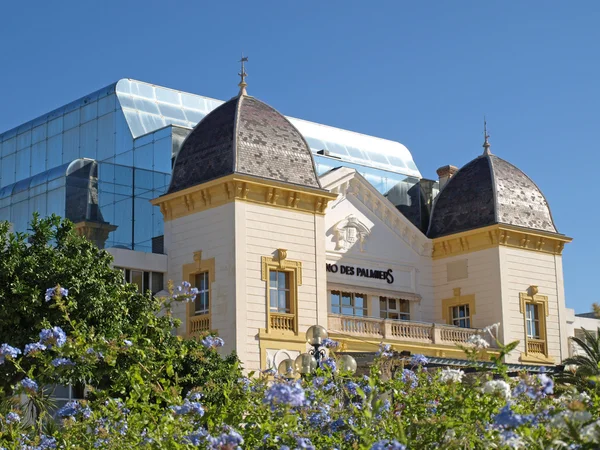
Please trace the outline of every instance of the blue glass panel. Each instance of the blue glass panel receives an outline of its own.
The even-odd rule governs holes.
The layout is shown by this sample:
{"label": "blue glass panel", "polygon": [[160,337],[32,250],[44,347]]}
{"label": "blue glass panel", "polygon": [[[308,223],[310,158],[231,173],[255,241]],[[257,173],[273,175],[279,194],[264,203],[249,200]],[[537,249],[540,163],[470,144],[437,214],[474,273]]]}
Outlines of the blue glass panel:
{"label": "blue glass panel", "polygon": [[17,135],[17,150],[20,150],[31,146],[31,131],[30,131]]}
{"label": "blue glass panel", "polygon": [[81,123],[85,123],[96,118],[98,114],[97,110],[98,108],[98,104],[97,102],[93,102],[86,105],[82,106],[81,111]]}
{"label": "blue glass panel", "polygon": [[126,95],[120,95],[119,97],[119,101],[121,105],[121,107],[125,108],[134,109],[136,108],[133,98],[133,97]]}
{"label": "blue glass panel", "polygon": [[3,157],[16,152],[16,137],[14,137],[4,141],[2,144],[2,152],[1,156]]}
{"label": "blue glass panel", "polygon": [[93,120],[86,123],[80,126],[80,148],[79,153],[80,157],[95,159],[97,158],[96,145],[97,147],[97,131],[98,125],[97,121]]}
{"label": "blue glass panel", "polygon": [[153,190],[153,172],[148,170],[134,169],[135,187],[143,189],[144,191]]}
{"label": "blue glass panel", "polygon": [[48,123],[48,127],[47,132],[48,137],[57,135],[58,134],[62,133],[63,129],[63,116],[61,116],[57,118],[49,121]]}
{"label": "blue glass panel", "polygon": [[75,128],[64,132],[63,135],[63,151],[62,162],[66,163],[70,162],[79,157],[79,128]]}
{"label": "blue glass panel", "polygon": [[124,109],[123,112],[124,113],[130,128],[132,135],[135,137],[145,134],[146,132],[140,120],[136,111],[127,109]]}
{"label": "blue glass panel", "polygon": [[112,94],[102,98],[98,100],[98,115],[101,116],[115,111],[116,107],[116,95]]}
{"label": "blue glass panel", "polygon": [[41,141],[46,139],[46,124],[44,124],[33,128],[32,133],[32,143],[34,144]]}
{"label": "blue glass panel", "polygon": [[151,101],[141,97],[134,97],[133,100],[135,108],[144,112],[151,113],[151,114],[160,115],[159,109],[157,105],[154,101]]}
{"label": "blue glass panel", "polygon": [[47,213],[47,193],[40,194],[42,195],[37,195],[29,200],[29,210],[32,215],[35,211],[41,215],[39,216],[45,217]]}
{"label": "blue glass panel", "polygon": [[127,194],[131,195],[133,182],[133,168],[119,165],[116,165],[114,169],[115,171],[115,184],[121,186],[128,188]]}
{"label": "blue glass panel", "polygon": [[[53,190],[55,190],[62,187],[66,185],[66,178],[65,176],[61,176],[52,180],[50,178],[47,184],[48,191]],[[64,170],[63,173],[64,175]]]}
{"label": "blue glass panel", "polygon": [[65,217],[65,207],[66,187],[56,189],[50,190],[48,191],[47,206],[47,214],[51,214],[53,213]]}
{"label": "blue glass panel", "polygon": [[63,138],[62,134],[48,138],[47,145],[47,167],[51,168],[62,164],[62,146]]}
{"label": "blue glass panel", "polygon": [[146,130],[152,130],[164,127],[167,123],[163,117],[156,115],[144,113],[140,113],[139,118],[141,122],[141,126]]}
{"label": "blue glass panel", "polygon": [[193,111],[185,108],[184,112],[186,116],[188,121],[196,124],[205,117],[205,114],[201,112],[197,111]]}
{"label": "blue glass panel", "polygon": [[130,151],[123,153],[115,157],[115,163],[121,165],[129,166],[133,166],[133,151]]}
{"label": "blue glass panel", "polygon": [[99,163],[99,177],[98,177],[100,182],[109,183],[113,184],[115,175],[115,164]]}
{"label": "blue glass panel", "polygon": [[133,80],[131,82],[131,93],[136,94],[140,96],[152,99],[155,98],[153,86],[145,83],[140,83]]}
{"label": "blue glass panel", "polygon": [[181,92],[182,103],[184,107],[193,109],[205,112],[207,108],[205,100],[202,97]]}
{"label": "blue glass panel", "polygon": [[131,248],[132,245],[133,211],[132,199],[130,197],[120,196],[115,194],[115,200],[114,221],[113,223],[118,226],[114,236],[115,244],[126,248]]}
{"label": "blue glass panel", "polygon": [[172,146],[171,137],[155,141],[153,145],[153,166],[154,170],[162,172],[171,172],[171,158]]}
{"label": "blue glass panel", "polygon": [[154,138],[153,133],[149,133],[134,139],[134,148],[138,148],[150,143],[154,142]]}
{"label": "blue glass panel", "polygon": [[128,125],[125,119],[124,115],[122,111],[118,110],[116,113],[115,120],[116,131],[115,136],[116,139],[115,144],[116,149],[115,154],[119,154],[131,150],[133,147],[133,139]]}
{"label": "blue glass panel", "polygon": [[46,157],[47,159],[46,151],[46,147],[47,141],[45,140],[32,145],[31,152],[31,174],[33,175],[37,174],[46,170]]}
{"label": "blue glass panel", "polygon": [[26,231],[30,218],[28,201],[26,200],[13,204],[12,209],[11,220],[14,227],[14,231],[18,231],[21,232]]}
{"label": "blue glass panel", "polygon": [[3,158],[2,168],[1,166],[2,173],[1,182],[3,186],[10,184],[15,182],[15,166],[16,154],[12,152],[12,154]]}
{"label": "blue glass panel", "polygon": [[169,104],[163,103],[159,103],[159,107],[160,111],[163,116],[180,120],[186,121],[186,117],[181,108]]}
{"label": "blue glass panel", "polygon": [[113,112],[100,117],[97,122],[98,126],[98,135],[97,160],[102,161],[112,157],[115,155],[115,113]]}
{"label": "blue glass panel", "polygon": [[150,242],[152,235],[152,221],[148,219],[152,216],[152,206],[147,199],[139,198],[135,198],[134,203],[134,215],[135,219],[134,224],[134,234],[136,243],[146,241]]}
{"label": "blue glass panel", "polygon": [[153,143],[148,144],[134,150],[134,166],[139,168],[151,170],[153,167]]}
{"label": "blue glass panel", "polygon": [[79,109],[77,109],[73,111],[64,115],[63,124],[64,130],[68,130],[78,126],[79,125],[79,121],[80,113]]}
{"label": "blue glass panel", "polygon": [[[159,236],[164,234],[164,225],[163,216],[161,212],[159,207],[153,205],[153,215],[152,219],[153,227],[153,237]],[[153,197],[156,198],[156,195]]]}
{"label": "blue glass panel", "polygon": [[29,147],[27,149],[21,150],[17,152],[16,167],[16,179],[21,180],[30,176],[30,161],[31,151]]}

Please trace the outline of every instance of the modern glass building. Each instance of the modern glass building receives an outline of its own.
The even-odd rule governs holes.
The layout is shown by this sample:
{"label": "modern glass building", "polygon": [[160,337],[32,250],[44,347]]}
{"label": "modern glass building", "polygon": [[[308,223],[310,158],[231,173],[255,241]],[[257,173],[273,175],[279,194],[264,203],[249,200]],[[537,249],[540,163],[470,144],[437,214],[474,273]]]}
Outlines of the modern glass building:
{"label": "modern glass building", "polygon": [[[92,224],[106,234],[105,247],[121,248],[145,252],[162,253],[163,218],[158,208],[151,205],[149,200],[165,193],[169,185],[173,161],[184,139],[200,120],[223,102],[218,100],[129,79],[122,79],[117,82],[13,129],[0,134],[0,220],[9,220],[17,231],[25,230],[33,212],[39,212],[43,216],[55,213],[77,222]],[[400,143],[306,121],[289,118],[304,136],[312,151],[320,175],[338,166],[353,167],[419,227],[428,216],[430,203],[438,184],[423,179],[408,149]]]}

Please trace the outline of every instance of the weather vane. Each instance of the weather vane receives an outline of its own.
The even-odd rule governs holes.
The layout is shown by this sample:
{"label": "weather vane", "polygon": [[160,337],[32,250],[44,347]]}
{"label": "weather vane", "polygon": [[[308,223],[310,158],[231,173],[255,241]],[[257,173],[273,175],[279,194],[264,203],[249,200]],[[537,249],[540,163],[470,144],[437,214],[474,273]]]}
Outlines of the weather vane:
{"label": "weather vane", "polygon": [[247,74],[245,71],[245,62],[248,62],[248,56],[244,57],[242,52],[240,61],[241,65],[241,71],[238,75],[240,76],[241,80],[238,86],[240,87],[240,95],[246,95],[246,90],[247,84],[245,80]]}

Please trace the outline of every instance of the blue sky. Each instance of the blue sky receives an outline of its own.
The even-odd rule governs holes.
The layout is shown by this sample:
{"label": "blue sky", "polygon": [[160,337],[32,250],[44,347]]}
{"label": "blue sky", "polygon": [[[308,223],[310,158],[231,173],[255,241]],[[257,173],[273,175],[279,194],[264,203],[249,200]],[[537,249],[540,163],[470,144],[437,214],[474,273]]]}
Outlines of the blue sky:
{"label": "blue sky", "polygon": [[435,169],[446,164],[462,165],[482,152],[482,115],[487,114],[492,152],[520,167],[539,185],[549,201],[559,231],[575,239],[564,251],[566,305],[584,313],[599,296],[588,288],[595,282],[600,243],[596,236],[600,213],[596,208],[600,160],[597,143],[600,67],[600,3],[596,1],[399,1],[379,2],[329,0],[325,2],[251,1],[110,1],[94,2],[63,0],[56,2],[4,2],[0,8],[0,131],[4,131],[122,78],[127,77],[226,100],[236,93],[239,51],[249,54],[249,92],[274,106],[285,114],[399,141],[409,148],[424,177],[435,178]]}

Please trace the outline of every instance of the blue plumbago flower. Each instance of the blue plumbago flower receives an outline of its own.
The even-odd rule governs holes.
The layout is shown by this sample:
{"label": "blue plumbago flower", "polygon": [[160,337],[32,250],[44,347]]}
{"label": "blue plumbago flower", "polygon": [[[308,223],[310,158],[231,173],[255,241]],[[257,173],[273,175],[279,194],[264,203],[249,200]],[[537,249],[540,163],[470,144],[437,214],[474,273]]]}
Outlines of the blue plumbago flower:
{"label": "blue plumbago flower", "polygon": [[4,364],[6,356],[7,357],[11,359],[15,359],[20,353],[21,355],[21,350],[5,343],[0,346],[0,364]]}
{"label": "blue plumbago flower", "polygon": [[406,384],[413,388],[416,388],[418,384],[418,380],[416,374],[411,370],[407,369],[403,369],[401,377],[401,380]]}
{"label": "blue plumbago flower", "polygon": [[185,397],[191,401],[196,401],[196,402],[201,400],[203,396],[203,394],[198,392],[192,392],[190,391]]}
{"label": "blue plumbago flower", "polygon": [[103,358],[103,354],[102,352],[98,352],[94,349],[90,347],[86,351],[87,354],[96,356],[96,357],[100,359]]}
{"label": "blue plumbago flower", "polygon": [[343,419],[341,418],[339,418],[337,419],[331,423],[330,427],[333,432],[337,432],[341,430],[346,425]]}
{"label": "blue plumbago flower", "polygon": [[60,327],[56,326],[50,329],[45,329],[40,332],[40,343],[47,346],[47,348],[52,348],[52,346],[61,347],[66,343],[66,334]]}
{"label": "blue plumbago flower", "polygon": [[236,431],[230,428],[226,433],[222,433],[219,437],[213,437],[208,439],[214,449],[229,449],[234,450],[241,449],[241,445],[244,441],[241,435]]}
{"label": "blue plumbago flower", "polygon": [[358,384],[352,381],[348,381],[345,386],[348,391],[351,395],[357,395],[359,386]]}
{"label": "blue plumbago flower", "polygon": [[382,440],[375,443],[371,446],[371,450],[404,450],[407,448],[406,447],[395,440]]}
{"label": "blue plumbago flower", "polygon": [[184,280],[181,285],[176,288],[176,292],[171,296],[176,299],[181,299],[187,302],[195,301],[197,295],[200,291],[194,287],[192,288],[190,283]]}
{"label": "blue plumbago flower", "polygon": [[516,428],[523,424],[531,422],[534,418],[530,415],[523,415],[517,414],[512,411],[510,403],[508,403],[501,410],[494,418],[494,422],[497,426],[505,428]]}
{"label": "blue plumbago flower", "polygon": [[18,423],[22,420],[21,419],[19,415],[17,413],[13,412],[9,412],[5,417],[5,420],[7,424]]}
{"label": "blue plumbago flower", "polygon": [[26,378],[21,381],[21,385],[26,392],[29,393],[34,393],[38,391],[38,384],[33,380],[29,378]]}
{"label": "blue plumbago flower", "polygon": [[332,358],[326,358],[319,361],[319,366],[323,369],[329,370],[334,373],[337,369],[336,361]]}
{"label": "blue plumbago flower", "polygon": [[201,404],[197,402],[188,400],[190,399],[185,399],[183,405],[179,406],[172,406],[171,408],[174,412],[175,415],[180,415],[193,414],[197,415],[201,417],[204,415],[204,410]]}
{"label": "blue plumbago flower", "polygon": [[552,379],[543,373],[539,375],[538,376],[538,380],[541,384],[541,388],[540,389],[541,393],[546,394],[544,395],[549,395],[554,393],[554,383]]}
{"label": "blue plumbago flower", "polygon": [[416,354],[412,356],[411,360],[411,364],[415,366],[418,365],[427,365],[429,362],[428,358],[421,354]]}
{"label": "blue plumbago flower", "polygon": [[42,351],[46,350],[46,346],[43,344],[39,342],[35,343],[31,343],[26,345],[24,350],[24,354],[27,355],[40,351]]}
{"label": "blue plumbago flower", "polygon": [[32,450],[43,450],[56,449],[57,447],[57,443],[55,438],[53,437],[49,437],[45,435],[42,434],[41,436],[39,445]]}
{"label": "blue plumbago flower", "polygon": [[45,297],[45,301],[48,302],[54,298],[55,296],[59,295],[62,297],[67,297],[68,295],[68,289],[62,288],[62,286],[58,292],[57,293],[56,288],[49,288],[46,290]]}
{"label": "blue plumbago flower", "polygon": [[291,383],[283,382],[275,383],[270,386],[265,393],[264,403],[270,403],[272,407],[279,404],[294,406],[302,406],[305,400],[305,392],[299,383],[295,382]]}
{"label": "blue plumbago flower", "polygon": [[312,381],[314,387],[320,387],[324,384],[325,380],[325,378],[323,377],[314,377]]}
{"label": "blue plumbago flower", "polygon": [[91,416],[92,412],[90,408],[87,406],[80,405],[82,404],[77,401],[70,401],[57,411],[57,415],[62,418],[73,417],[78,414],[81,414],[83,418],[87,419]]}
{"label": "blue plumbago flower", "polygon": [[324,338],[321,345],[327,348],[338,348],[339,346],[339,342],[331,339],[329,338]]}
{"label": "blue plumbago flower", "polygon": [[223,339],[215,336],[210,335],[203,338],[201,342],[204,347],[208,348],[212,348],[223,347],[224,343]]}
{"label": "blue plumbago flower", "polygon": [[380,343],[378,352],[377,352],[376,356],[383,357],[391,357],[393,354],[393,352],[390,344],[386,344]]}
{"label": "blue plumbago flower", "polygon": [[331,382],[328,383],[328,384],[323,387],[326,392],[337,389],[335,383]]}
{"label": "blue plumbago flower", "polygon": [[211,438],[207,431],[204,429],[200,428],[193,433],[184,437],[185,440],[189,441],[192,445],[197,446],[199,446],[204,443],[207,439]]}
{"label": "blue plumbago flower", "polygon": [[302,449],[311,450],[315,450],[315,448],[309,438],[298,437],[297,439],[296,437],[297,448]]}
{"label": "blue plumbago flower", "polygon": [[125,346],[129,347],[133,346],[133,342],[129,340],[125,339],[123,342]]}
{"label": "blue plumbago flower", "polygon": [[280,450],[290,450],[290,447],[286,445],[282,445],[279,449]]}
{"label": "blue plumbago flower", "polygon": [[238,384],[239,382],[242,386],[242,388],[246,393],[250,387],[251,381],[249,378],[246,377],[242,377],[238,379]]}
{"label": "blue plumbago flower", "polygon": [[74,366],[75,362],[67,358],[61,358],[56,358],[51,361],[51,363],[54,367],[67,366]]}

